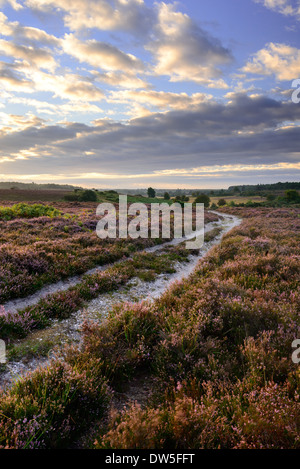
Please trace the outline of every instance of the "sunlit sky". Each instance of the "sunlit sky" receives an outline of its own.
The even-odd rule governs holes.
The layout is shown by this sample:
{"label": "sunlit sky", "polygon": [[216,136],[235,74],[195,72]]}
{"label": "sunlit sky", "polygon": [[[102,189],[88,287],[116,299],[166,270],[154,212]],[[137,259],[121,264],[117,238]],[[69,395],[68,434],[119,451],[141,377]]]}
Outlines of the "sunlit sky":
{"label": "sunlit sky", "polygon": [[300,104],[292,102],[292,82],[300,77],[300,0],[186,0],[182,2],[165,2],[144,0],[0,0],[0,181],[53,182],[103,188],[143,188],[151,185],[157,188],[216,188],[239,184],[252,184],[300,180]]}

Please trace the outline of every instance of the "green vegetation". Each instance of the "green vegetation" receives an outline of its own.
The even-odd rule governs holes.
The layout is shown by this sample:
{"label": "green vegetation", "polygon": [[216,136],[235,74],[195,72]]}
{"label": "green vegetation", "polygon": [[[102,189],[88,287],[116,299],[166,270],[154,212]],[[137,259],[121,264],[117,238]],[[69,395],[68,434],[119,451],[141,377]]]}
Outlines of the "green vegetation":
{"label": "green vegetation", "polygon": [[10,220],[16,218],[35,218],[44,216],[51,217],[55,217],[63,215],[61,212],[53,207],[47,205],[39,204],[34,204],[32,205],[24,203],[14,204],[12,207],[0,207],[0,220]]}

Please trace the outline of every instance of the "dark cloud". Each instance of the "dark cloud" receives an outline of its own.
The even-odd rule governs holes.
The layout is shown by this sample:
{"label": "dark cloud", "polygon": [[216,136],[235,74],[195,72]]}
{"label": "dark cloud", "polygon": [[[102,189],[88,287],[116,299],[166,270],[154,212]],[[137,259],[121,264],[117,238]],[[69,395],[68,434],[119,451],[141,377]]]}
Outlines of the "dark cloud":
{"label": "dark cloud", "polygon": [[[76,124],[34,127],[0,137],[0,156],[31,149],[41,156],[22,161],[2,163],[2,168],[10,172],[17,168],[25,174],[65,172],[69,174],[95,172],[105,173],[142,174],[165,170],[184,169],[206,166],[211,167],[218,165],[253,165],[254,170],[257,165],[275,165],[279,163],[292,164],[299,162],[299,150],[300,128],[291,123],[300,119],[300,107],[288,102],[280,102],[264,97],[249,98],[238,94],[229,104],[211,103],[202,103],[197,111],[189,112],[180,111],[154,115],[134,120],[129,124],[117,124],[103,120],[92,126]],[[291,125],[284,125],[288,120]]]}

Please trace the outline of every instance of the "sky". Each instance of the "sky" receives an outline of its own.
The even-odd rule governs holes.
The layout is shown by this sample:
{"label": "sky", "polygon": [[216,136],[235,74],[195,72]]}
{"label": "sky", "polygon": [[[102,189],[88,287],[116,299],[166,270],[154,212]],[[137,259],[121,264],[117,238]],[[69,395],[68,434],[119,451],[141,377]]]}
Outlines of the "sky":
{"label": "sky", "polygon": [[157,188],[225,188],[231,185],[300,181],[300,83],[300,0],[187,0],[180,2],[136,0],[0,0],[0,181],[65,183],[98,188],[144,188],[150,185]]}

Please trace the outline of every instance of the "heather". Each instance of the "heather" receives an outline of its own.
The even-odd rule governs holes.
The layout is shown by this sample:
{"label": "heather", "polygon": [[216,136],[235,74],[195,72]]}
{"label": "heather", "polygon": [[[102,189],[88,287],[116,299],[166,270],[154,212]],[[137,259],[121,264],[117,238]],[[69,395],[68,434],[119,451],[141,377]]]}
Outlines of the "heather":
{"label": "heather", "polygon": [[[29,306],[22,310],[12,313],[0,306],[0,323],[1,337],[10,340],[24,337],[33,330],[45,328],[51,324],[51,320],[56,319],[60,320],[68,318],[80,308],[84,307],[87,301],[97,297],[102,293],[110,292],[116,290],[127,283],[132,278],[137,277],[147,282],[154,280],[157,275],[164,273],[173,273],[176,271],[175,266],[175,262],[189,262],[189,252],[182,246],[175,247],[165,247],[163,252],[151,253],[137,253],[131,258],[121,262],[114,266],[106,269],[106,270],[83,276],[82,280],[74,286],[70,287],[66,290],[47,295],[39,300],[35,305]],[[210,232],[207,238],[211,239],[212,235]],[[216,235],[218,230],[213,233]]]}
{"label": "heather", "polygon": [[[96,226],[99,219],[96,215],[97,203],[80,204],[76,203],[59,203],[53,204],[51,216],[44,215],[33,218],[15,218],[8,221],[0,219],[0,303],[32,294],[47,284],[86,272],[96,266],[112,263],[125,257],[130,257],[133,253],[162,242],[162,239],[98,239],[96,232]],[[217,215],[206,213],[205,218],[206,223],[218,219]],[[34,205],[28,205],[32,211]],[[13,210],[10,206],[4,210]],[[61,216],[53,215],[57,213]]]}
{"label": "heather", "polygon": [[[142,344],[139,349],[141,363],[147,364],[157,380],[157,393],[145,408],[135,404],[120,412],[113,411],[108,428],[97,437],[96,448],[161,448],[165,449],[210,448],[299,448],[300,411],[299,400],[300,382],[299,367],[291,361],[293,339],[300,337],[299,246],[299,234],[300,222],[297,211],[283,212],[278,211],[259,214],[256,210],[255,218],[246,213],[245,222],[225,236],[220,246],[214,248],[188,280],[176,284],[152,306],[147,309],[158,326],[147,329],[149,335],[142,335]],[[133,307],[126,305],[122,318]]]}
{"label": "heather", "polygon": [[99,418],[103,413],[109,401],[109,390],[105,380],[102,375],[103,364],[97,359],[86,361],[83,369],[82,364],[73,360],[69,361],[54,360],[47,368],[39,368],[20,382],[16,383],[8,395],[1,399],[0,406],[1,410],[0,415],[1,426],[0,437],[0,448],[29,449],[58,448],[70,442],[70,438],[79,433],[87,425],[91,418]]}
{"label": "heather", "polygon": [[[102,323],[84,323],[81,349],[67,348],[61,352],[61,356],[48,367],[28,375],[3,394],[0,402],[1,444],[8,447],[28,447],[28,438],[32,447],[39,446],[38,433],[24,434],[24,428],[12,424],[17,418],[19,397],[22,393],[22,418],[27,418],[25,427],[30,433],[35,421],[35,415],[41,413],[39,424],[42,432],[51,418],[48,436],[42,444],[46,447],[58,447],[75,437],[75,429],[69,431],[69,415],[77,417],[79,400],[61,412],[59,405],[63,393],[58,395],[55,406],[49,410],[48,403],[54,398],[51,389],[52,375],[61,364],[84,373],[93,369],[92,379],[107,385],[109,395],[117,395],[130,385],[132,379],[146,374],[154,378],[153,392],[145,405],[133,404],[119,411],[105,403],[99,406],[100,411],[110,410],[109,417],[99,421],[95,448],[153,448],[176,449],[217,448],[299,448],[300,413],[299,400],[300,384],[299,365],[292,363],[292,341],[300,337],[299,244],[300,219],[298,210],[244,209],[238,213],[245,219],[241,225],[223,237],[221,244],[213,248],[186,280],[174,283],[156,302],[129,303],[116,305]],[[39,380],[44,383],[44,401],[35,401],[34,416],[30,411],[35,388],[40,389]],[[87,420],[100,417],[93,414],[96,400],[92,394],[85,399]],[[57,427],[64,436],[62,417],[66,418],[66,435],[62,443],[57,442]],[[70,375],[66,372],[58,389],[69,383]],[[138,258],[137,265],[145,265],[145,259]]]}
{"label": "heather", "polygon": [[299,449],[300,444],[299,431],[300,422],[299,403],[298,399],[300,387],[298,381],[298,389],[292,391],[287,386],[283,387],[270,382],[263,387],[255,387],[244,380],[235,385],[218,382],[206,382],[200,388],[195,382],[178,384],[172,396],[162,403],[156,406],[148,406],[143,409],[139,404],[132,404],[128,409],[119,413],[112,411],[111,416],[110,429],[102,438],[95,441],[95,448],[150,449],[173,449],[177,450],[194,449]]}

